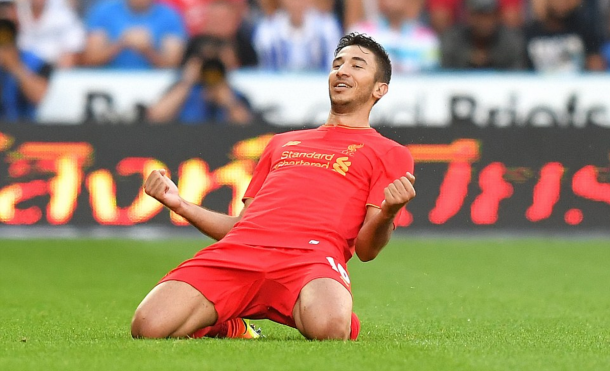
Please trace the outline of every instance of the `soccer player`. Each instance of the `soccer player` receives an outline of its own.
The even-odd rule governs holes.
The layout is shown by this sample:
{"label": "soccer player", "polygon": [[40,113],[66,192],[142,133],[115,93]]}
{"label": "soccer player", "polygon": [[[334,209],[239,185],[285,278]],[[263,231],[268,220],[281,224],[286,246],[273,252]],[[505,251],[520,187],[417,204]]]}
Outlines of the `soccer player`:
{"label": "soccer player", "polygon": [[394,228],[393,222],[397,215],[415,195],[412,157],[405,147],[382,136],[369,126],[369,114],[375,103],[387,93],[391,74],[391,63],[384,49],[372,39],[363,34],[349,34],[340,39],[329,76],[330,112],[326,123],[315,129],[294,131],[275,135],[263,153],[244,197],[244,207],[239,216],[230,216],[214,212],[188,202],[179,196],[176,185],[160,170],[153,171],[144,183],[145,191],[168,208],[185,218],[203,233],[217,241],[171,271],[145,298],[135,312],[131,329],[133,337],[153,338],[218,336],[231,337],[258,337],[245,319],[267,319],[296,328],[308,339],[356,339],[360,328],[359,320],[352,312],[351,286],[346,264],[355,252],[362,261],[373,260],[388,242]]}

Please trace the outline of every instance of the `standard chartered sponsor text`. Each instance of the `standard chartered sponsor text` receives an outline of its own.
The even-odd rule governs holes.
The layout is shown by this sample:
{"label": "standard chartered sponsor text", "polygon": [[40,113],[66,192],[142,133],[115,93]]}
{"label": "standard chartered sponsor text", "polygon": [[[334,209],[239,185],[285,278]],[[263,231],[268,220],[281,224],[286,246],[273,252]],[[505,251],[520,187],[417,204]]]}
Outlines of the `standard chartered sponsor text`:
{"label": "standard chartered sponsor text", "polygon": [[332,154],[326,154],[314,152],[301,152],[287,151],[283,151],[282,154],[281,159],[297,158],[301,158],[322,159],[327,161],[331,161],[334,157],[336,155]]}
{"label": "standard chartered sponsor text", "polygon": [[[284,151],[281,156],[280,161],[275,166],[276,169],[285,166],[310,166],[324,168],[328,169],[330,166],[330,161],[336,156],[333,154],[329,154],[314,152],[306,152]],[[291,160],[293,159],[297,159],[302,158],[318,160],[323,160],[320,162],[300,160]]]}

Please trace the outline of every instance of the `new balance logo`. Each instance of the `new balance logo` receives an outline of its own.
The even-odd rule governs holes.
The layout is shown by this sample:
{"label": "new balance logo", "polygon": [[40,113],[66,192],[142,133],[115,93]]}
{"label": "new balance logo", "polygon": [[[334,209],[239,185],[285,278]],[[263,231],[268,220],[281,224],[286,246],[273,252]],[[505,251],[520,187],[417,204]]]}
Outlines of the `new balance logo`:
{"label": "new balance logo", "polygon": [[301,143],[300,141],[290,141],[288,142],[281,147],[293,146],[297,145]]}

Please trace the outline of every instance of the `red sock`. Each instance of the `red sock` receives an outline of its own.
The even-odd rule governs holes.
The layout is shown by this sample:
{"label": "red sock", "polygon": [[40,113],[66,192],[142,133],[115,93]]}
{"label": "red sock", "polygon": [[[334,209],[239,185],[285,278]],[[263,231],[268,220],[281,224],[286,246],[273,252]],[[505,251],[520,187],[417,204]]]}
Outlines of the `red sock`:
{"label": "red sock", "polygon": [[232,338],[244,332],[245,332],[244,323],[241,318],[236,318],[230,320],[200,329],[193,333],[190,337],[193,338],[211,337],[222,338]]}
{"label": "red sock", "polygon": [[360,322],[356,314],[352,312],[351,319],[351,325],[350,340],[356,340],[359,334],[361,326],[360,327]]}

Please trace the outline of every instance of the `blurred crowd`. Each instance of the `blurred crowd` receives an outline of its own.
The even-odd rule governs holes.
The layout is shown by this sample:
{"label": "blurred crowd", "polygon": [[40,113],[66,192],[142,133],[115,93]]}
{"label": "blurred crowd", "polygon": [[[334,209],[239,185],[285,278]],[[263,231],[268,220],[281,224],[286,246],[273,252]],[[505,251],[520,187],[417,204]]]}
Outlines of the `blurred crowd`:
{"label": "blurred crowd", "polygon": [[14,121],[32,118],[37,105],[44,96],[53,70],[75,68],[128,69],[179,69],[180,77],[156,104],[147,107],[146,119],[151,122],[178,120],[185,123],[197,123],[208,120],[248,123],[252,115],[247,98],[228,84],[225,75],[232,70],[245,68],[269,71],[328,71],[337,42],[343,34],[351,32],[367,33],[381,43],[392,57],[394,74],[424,73],[445,70],[522,70],[543,73],[559,73],[608,70],[610,63],[610,0],[0,0],[0,121]]}

